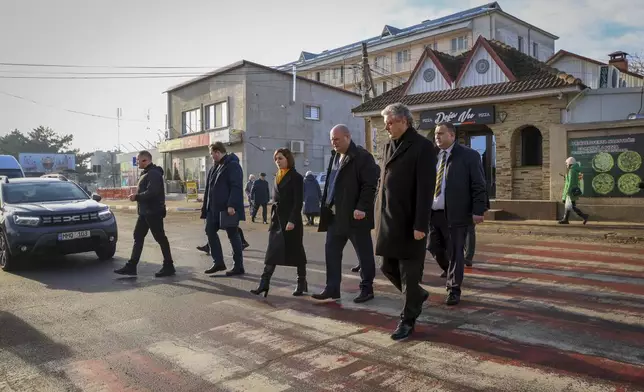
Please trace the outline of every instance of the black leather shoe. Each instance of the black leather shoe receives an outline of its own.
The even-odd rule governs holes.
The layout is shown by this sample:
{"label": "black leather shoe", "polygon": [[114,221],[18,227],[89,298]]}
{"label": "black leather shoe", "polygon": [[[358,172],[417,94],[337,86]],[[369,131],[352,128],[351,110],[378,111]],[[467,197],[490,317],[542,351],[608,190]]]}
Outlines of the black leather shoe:
{"label": "black leather shoe", "polygon": [[422,301],[423,303],[427,301],[428,300],[430,295],[429,292],[423,289],[422,288],[423,292],[423,299]]}
{"label": "black leather shoe", "polygon": [[358,272],[362,269],[361,268],[359,264],[351,268],[351,271],[354,272]]}
{"label": "black leather shoe", "polygon": [[472,267],[473,263],[472,264],[472,259],[467,259],[466,257],[465,262],[465,266],[470,267]]}
{"label": "black leather shoe", "polygon": [[249,247],[249,244],[246,242],[247,243],[243,243],[242,246],[242,250],[244,250]]}
{"label": "black leather shoe", "polygon": [[301,296],[308,292],[308,285],[306,279],[302,279],[298,278],[297,283],[297,285],[295,289],[292,293],[293,296]]}
{"label": "black leather shoe", "polygon": [[213,266],[209,269],[203,272],[206,274],[211,274],[226,270],[226,266],[222,264],[213,264]]}
{"label": "black leather shoe", "polygon": [[114,273],[121,275],[132,276],[136,276],[137,274],[137,266],[128,262],[122,268],[115,270],[114,269]]}
{"label": "black leather shoe", "polygon": [[397,326],[393,333],[391,335],[391,339],[396,340],[401,340],[407,338],[411,335],[414,330],[414,326],[415,325],[400,321]]}
{"label": "black leather shoe", "polygon": [[226,276],[234,276],[241,275],[245,274],[245,270],[243,269],[233,269],[231,270],[226,272]]}
{"label": "black leather shoe", "polygon": [[156,273],[155,272],[155,277],[166,277],[175,275],[176,271],[173,265],[164,265],[161,270]]}
{"label": "black leather shoe", "polygon": [[354,298],[353,302],[356,303],[363,303],[373,299],[374,297],[373,291],[363,290],[362,290],[360,294],[356,297]]}
{"label": "black leather shoe", "polygon": [[317,294],[313,294],[311,297],[317,300],[338,299],[340,299],[341,296],[339,292],[332,292],[326,290],[326,289],[321,293]]}
{"label": "black leather shoe", "polygon": [[210,249],[208,244],[207,244],[203,246],[197,246],[196,249],[205,253],[208,254],[210,253]]}
{"label": "black leather shoe", "polygon": [[445,301],[446,305],[451,306],[457,305],[460,301],[460,295],[458,295],[453,293],[449,293]]}
{"label": "black leather shoe", "polygon": [[269,281],[265,279],[261,279],[258,288],[254,289],[255,290],[250,290],[251,293],[257,295],[262,295],[266,298],[268,294],[269,290]]}

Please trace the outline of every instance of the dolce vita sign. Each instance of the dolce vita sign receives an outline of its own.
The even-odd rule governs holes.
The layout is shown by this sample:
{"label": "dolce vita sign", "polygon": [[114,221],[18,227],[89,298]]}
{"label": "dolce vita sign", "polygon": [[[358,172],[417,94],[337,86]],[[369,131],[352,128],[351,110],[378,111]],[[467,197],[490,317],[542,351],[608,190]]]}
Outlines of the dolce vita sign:
{"label": "dolce vita sign", "polygon": [[464,107],[436,110],[423,111],[420,115],[420,129],[433,129],[438,123],[445,122],[451,123],[454,125],[477,124],[493,124],[495,121],[495,110],[494,105],[488,105],[486,106]]}

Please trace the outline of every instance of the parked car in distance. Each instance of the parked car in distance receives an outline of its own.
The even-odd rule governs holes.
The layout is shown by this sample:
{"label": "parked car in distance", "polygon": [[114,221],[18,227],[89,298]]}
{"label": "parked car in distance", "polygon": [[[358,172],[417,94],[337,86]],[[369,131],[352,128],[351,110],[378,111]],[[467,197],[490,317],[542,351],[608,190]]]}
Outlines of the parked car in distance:
{"label": "parked car in distance", "polygon": [[24,171],[19,163],[14,156],[8,155],[0,155],[0,176],[5,176],[9,178],[21,178],[25,177]]}
{"label": "parked car in distance", "polygon": [[51,178],[14,178],[0,177],[0,268],[7,271],[18,268],[21,260],[40,256],[63,255],[90,252],[95,252],[100,260],[111,260],[115,254],[118,237],[117,221],[107,205],[100,204],[101,196],[94,194],[90,196],[77,183]]}

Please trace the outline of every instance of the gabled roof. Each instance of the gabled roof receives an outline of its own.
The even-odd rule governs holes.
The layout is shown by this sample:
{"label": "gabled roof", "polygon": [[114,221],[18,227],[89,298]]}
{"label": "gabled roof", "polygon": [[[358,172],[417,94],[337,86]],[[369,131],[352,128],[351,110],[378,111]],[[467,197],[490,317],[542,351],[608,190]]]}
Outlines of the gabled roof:
{"label": "gabled roof", "polygon": [[398,28],[387,25],[385,25],[381,34],[381,37],[385,37],[391,35],[395,35],[401,32],[402,30]]}
{"label": "gabled roof", "polygon": [[[407,83],[405,83],[405,88],[403,94],[407,94],[412,83],[413,82],[425,61],[429,58],[434,64],[445,80],[451,87],[456,80],[457,74],[454,73],[456,62],[450,60],[443,56],[441,52],[435,51],[428,46],[421,56],[420,60],[418,61],[409,78]],[[448,70],[452,70],[451,74]]]}
{"label": "gabled roof", "polygon": [[[165,93],[169,93],[210,78],[248,66],[253,66],[269,73],[273,73],[287,76],[291,79],[293,77],[292,73],[275,69],[271,67],[252,62],[247,60],[241,60],[230,65],[223,67],[200,76],[174,86],[163,92]],[[335,87],[328,84],[309,79],[302,76],[296,76],[297,79],[305,82],[310,83],[334,90],[342,93],[360,97],[361,95],[351,91],[349,91],[339,87]]]}
{"label": "gabled roof", "polygon": [[302,51],[300,56],[300,60],[298,61],[304,61],[312,59],[316,57],[318,55],[316,54],[304,51]]}
{"label": "gabled roof", "polygon": [[[609,65],[606,63],[602,62],[574,53],[564,50],[559,50],[545,62],[550,66],[563,57],[570,56],[578,59],[584,61],[594,64],[602,66]],[[641,75],[634,72],[628,71],[619,71],[635,77],[642,79],[644,79],[644,75]],[[617,54],[621,54],[624,52],[614,52],[609,55]]]}
{"label": "gabled roof", "polygon": [[[548,90],[569,87],[576,87],[580,89],[585,87],[580,79],[559,71],[499,41],[485,39],[481,37],[470,51],[456,57],[427,48],[419,63],[423,62],[425,58],[433,56],[439,61],[441,65],[452,81],[456,82],[461,77],[468,65],[468,61],[479,47],[483,46],[497,62],[501,63],[510,76],[508,82],[459,88],[410,95],[405,94],[413,80],[413,74],[404,85],[399,86],[352,109],[353,113],[369,112],[384,109],[387,105],[398,102],[408,105],[416,105],[445,102],[448,106],[450,101],[495,96],[541,90]],[[417,64],[415,71],[419,68]]]}
{"label": "gabled roof", "polygon": [[[432,20],[425,20],[421,23],[404,28],[398,29],[394,28],[397,32],[393,31],[391,26],[387,25],[384,27],[389,29],[390,35],[385,35],[381,34],[376,36],[340,47],[324,51],[313,58],[304,60],[307,62],[315,62],[339,56],[343,56],[347,54],[361,49],[362,42],[366,42],[368,47],[395,40],[400,38],[419,34],[469,20],[473,18],[493,12],[498,13],[529,26],[531,30],[536,31],[549,37],[556,40],[558,37],[539,28],[531,25],[503,11],[498,2],[493,2],[478,6],[443,17]],[[301,63],[301,59],[276,67],[279,69],[289,69],[295,64]]]}
{"label": "gabled roof", "polygon": [[[460,69],[459,74],[456,80],[456,84],[458,86],[471,64],[473,58],[478,49],[482,48],[487,51],[490,56],[499,67],[508,79],[510,81],[516,81],[516,77],[506,64],[515,64],[512,58],[512,55],[503,50],[498,52],[493,49],[488,41],[483,36],[479,36],[475,44],[471,50],[467,52],[467,57]],[[502,59],[501,56],[502,55],[507,58]],[[516,53],[521,54],[517,50]]]}

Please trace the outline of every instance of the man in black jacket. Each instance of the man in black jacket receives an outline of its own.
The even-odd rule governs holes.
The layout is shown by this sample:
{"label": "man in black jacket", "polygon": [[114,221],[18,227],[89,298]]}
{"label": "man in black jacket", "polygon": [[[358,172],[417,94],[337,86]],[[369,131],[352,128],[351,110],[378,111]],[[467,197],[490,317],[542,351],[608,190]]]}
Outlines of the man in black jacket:
{"label": "man in black jacket", "polygon": [[425,257],[431,202],[431,191],[436,173],[435,169],[436,155],[432,142],[414,130],[412,114],[406,106],[400,103],[387,106],[382,112],[386,129],[390,139],[389,143],[385,144],[382,156],[380,182],[375,210],[376,214],[376,255],[382,256],[382,272],[404,296],[404,303],[399,323],[390,338],[397,340],[406,338],[413,332],[416,320],[422,311],[422,306],[430,294],[420,286]]}
{"label": "man in black jacket", "polygon": [[327,277],[324,292],[312,295],[314,299],[323,300],[331,298],[340,299],[343,250],[349,240],[357,253],[361,269],[360,294],[353,300],[358,304],[374,298],[373,291],[373,282],[375,275],[375,264],[371,231],[374,227],[374,199],[379,176],[379,169],[372,155],[362,147],[356,146],[346,125],[337,125],[330,132],[331,143],[334,149],[328,168],[321,204],[320,222],[318,228],[318,232],[326,232],[325,252]]}
{"label": "man in black jacket", "polygon": [[251,202],[254,206],[251,218],[254,223],[255,219],[261,205],[262,213],[263,223],[267,225],[267,205],[270,198],[270,194],[269,185],[265,178],[267,174],[262,172],[259,179],[255,180],[251,188],[250,194]]}
{"label": "man in black jacket", "polygon": [[158,277],[173,276],[175,271],[169,243],[165,233],[163,220],[166,214],[164,180],[162,168],[153,164],[151,154],[147,151],[140,151],[137,157],[138,167],[144,170],[139,180],[137,193],[129,196],[129,200],[137,202],[138,217],[134,231],[134,243],[130,259],[125,266],[113,272],[122,275],[137,275],[137,267],[143,248],[145,238],[149,230],[160,246],[164,260],[162,269],[154,275]]}
{"label": "man in black jacket", "polygon": [[461,290],[464,274],[464,248],[468,225],[482,223],[484,213],[487,209],[487,200],[486,183],[483,172],[480,154],[474,150],[456,143],[456,132],[452,123],[441,123],[436,126],[434,137],[439,152],[436,179],[431,210],[430,227],[430,250],[447,276],[447,281],[446,285],[448,293],[446,300],[446,305],[455,305],[460,302]]}

